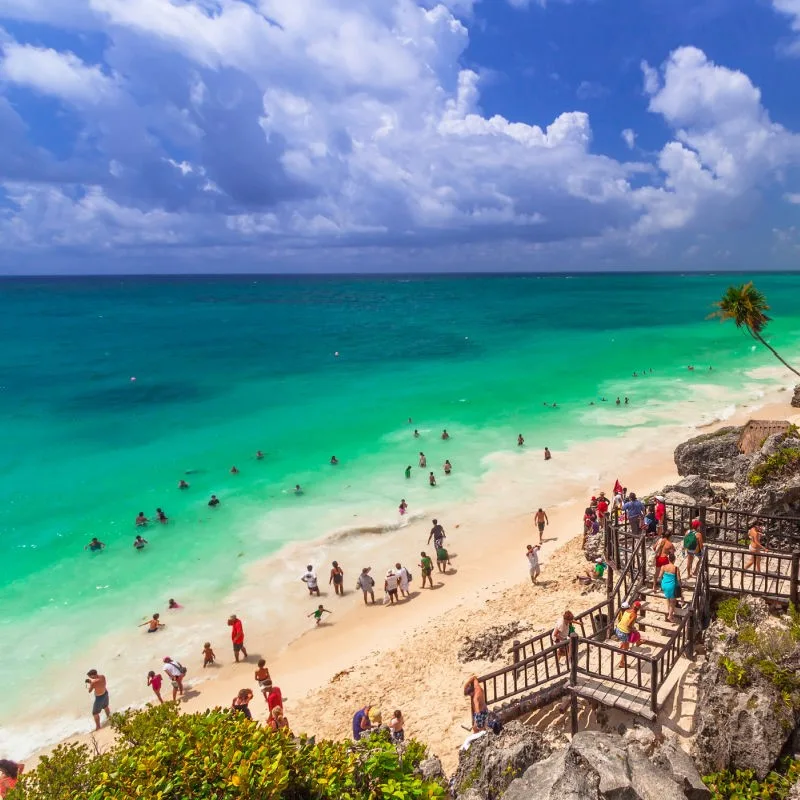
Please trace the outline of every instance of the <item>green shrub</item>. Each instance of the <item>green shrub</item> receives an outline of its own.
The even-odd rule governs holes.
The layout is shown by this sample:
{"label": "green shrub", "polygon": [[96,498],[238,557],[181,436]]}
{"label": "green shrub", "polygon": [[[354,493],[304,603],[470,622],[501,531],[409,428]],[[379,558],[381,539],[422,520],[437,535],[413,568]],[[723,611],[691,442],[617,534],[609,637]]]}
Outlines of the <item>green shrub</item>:
{"label": "green shrub", "polygon": [[85,745],[62,745],[21,780],[7,800],[227,800],[421,800],[444,797],[444,788],[436,783],[424,782],[414,771],[426,751],[413,741],[399,751],[386,733],[377,733],[358,743],[325,741],[319,742],[273,732],[258,723],[221,709],[195,714],[179,714],[176,706],[171,703],[142,710],[112,715],[112,726],[118,733],[117,742],[107,751],[93,756]]}
{"label": "green shrub", "polygon": [[780,474],[789,468],[800,466],[800,448],[790,447],[779,450],[767,458],[750,472],[748,479],[749,484],[753,487],[758,487],[764,484],[767,480]]}
{"label": "green shrub", "polygon": [[740,622],[751,619],[752,614],[752,610],[746,601],[735,598],[730,598],[720,602],[717,606],[715,615],[730,627],[736,627]]}
{"label": "green shrub", "polygon": [[724,669],[726,673],[726,684],[740,688],[745,688],[751,684],[749,673],[746,667],[726,657],[720,658],[720,664]]}
{"label": "green shrub", "polygon": [[758,781],[753,771],[749,770],[723,771],[703,777],[703,781],[711,792],[713,800],[784,800],[795,782],[800,778],[800,760],[785,760],[779,766],[779,771],[770,772],[763,781]]}

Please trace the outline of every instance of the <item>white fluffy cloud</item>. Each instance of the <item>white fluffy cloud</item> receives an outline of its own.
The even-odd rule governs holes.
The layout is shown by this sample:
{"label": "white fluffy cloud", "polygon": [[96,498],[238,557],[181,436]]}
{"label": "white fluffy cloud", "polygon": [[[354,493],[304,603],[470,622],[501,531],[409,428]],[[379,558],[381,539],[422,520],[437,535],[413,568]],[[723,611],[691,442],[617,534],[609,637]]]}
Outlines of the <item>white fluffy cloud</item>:
{"label": "white fluffy cloud", "polygon": [[625,128],[621,133],[621,136],[626,145],[629,149],[633,149],[635,147],[636,139],[636,132],[629,128]]}
{"label": "white fluffy cloud", "polygon": [[772,4],[776,11],[789,17],[792,30],[795,35],[795,39],[787,46],[786,51],[790,54],[796,56],[800,56],[800,0],[772,0]]}
{"label": "white fluffy cloud", "polygon": [[[0,15],[103,33],[108,42],[101,65],[84,61],[76,54],[11,40],[4,42],[0,76],[5,84],[58,99],[81,131],[70,155],[59,157],[26,144],[24,123],[0,101],[0,236],[9,246],[111,248],[135,245],[220,248],[253,244],[276,255],[310,247],[447,247],[466,242],[496,253],[497,243],[513,241],[524,247],[554,246],[560,242],[601,242],[647,251],[649,238],[721,215],[782,169],[799,161],[798,137],[769,120],[758,91],[744,74],[715,65],[696,48],[677,49],[660,70],[644,64],[644,87],[651,111],[660,115],[675,133],[652,164],[618,161],[595,152],[589,115],[574,108],[534,124],[482,112],[480,76],[462,65],[473,0],[419,3],[414,0],[180,0],[0,0]],[[632,150],[637,134],[626,128],[622,137]],[[14,154],[26,147],[27,175]]]}

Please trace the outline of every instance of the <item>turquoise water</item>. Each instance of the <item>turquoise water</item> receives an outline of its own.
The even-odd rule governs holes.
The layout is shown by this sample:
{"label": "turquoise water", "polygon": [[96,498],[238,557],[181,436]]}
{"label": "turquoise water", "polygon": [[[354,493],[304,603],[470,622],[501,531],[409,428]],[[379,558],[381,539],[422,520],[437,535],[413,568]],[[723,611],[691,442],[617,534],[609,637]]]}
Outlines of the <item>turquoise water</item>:
{"label": "turquoise water", "polygon": [[[696,379],[730,387],[733,396],[746,369],[778,365],[771,355],[730,326],[704,320],[711,303],[736,276],[599,275],[506,277],[101,279],[9,280],[0,283],[0,333],[5,344],[0,370],[0,415],[2,430],[0,499],[6,512],[0,530],[1,640],[14,643],[14,657],[0,660],[0,681],[24,696],[53,657],[69,661],[105,632],[137,621],[154,600],[172,596],[210,606],[236,583],[243,566],[297,539],[310,539],[353,525],[354,508],[361,526],[391,520],[402,495],[412,503],[427,490],[426,473],[415,468],[412,482],[402,472],[422,448],[441,480],[443,458],[451,459],[455,474],[440,488],[448,499],[468,498],[490,452],[514,448],[519,431],[532,444],[561,448],[576,438],[607,436],[634,424],[656,425],[669,420],[669,402],[685,396]],[[762,275],[757,282],[773,304],[772,342],[788,357],[796,356],[800,342],[800,275]],[[140,510],[151,516],[159,505],[171,516],[169,526],[149,526],[149,551],[133,553],[134,518]],[[589,401],[629,395],[632,408],[604,407],[605,414],[587,414]],[[107,543],[107,551],[91,555],[82,549],[93,535]],[[0,699],[0,716],[16,711],[16,697]],[[215,511],[205,505],[212,491],[223,501]],[[445,426],[454,438],[444,443],[437,436]],[[180,477],[192,484],[187,492],[176,489]],[[305,488],[302,497],[290,492],[297,482]],[[633,411],[652,409],[644,422]]]}

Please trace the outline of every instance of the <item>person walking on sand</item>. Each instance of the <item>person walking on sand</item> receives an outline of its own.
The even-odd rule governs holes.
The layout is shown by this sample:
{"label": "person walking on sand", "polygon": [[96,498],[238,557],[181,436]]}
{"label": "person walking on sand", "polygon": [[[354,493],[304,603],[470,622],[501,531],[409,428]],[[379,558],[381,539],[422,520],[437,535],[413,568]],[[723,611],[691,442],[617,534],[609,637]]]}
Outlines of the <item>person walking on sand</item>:
{"label": "person walking on sand", "polygon": [[313,616],[315,620],[315,625],[318,626],[321,624],[323,613],[331,614],[331,611],[324,608],[321,603],[316,610],[307,615],[309,618]]}
{"label": "person walking on sand", "polygon": [[430,545],[432,539],[433,541],[435,549],[443,546],[443,541],[446,537],[443,526],[439,524],[437,519],[433,519],[433,525],[426,544]]}
{"label": "person walking on sand", "polygon": [[329,585],[333,583],[335,594],[342,596],[344,595],[343,585],[344,575],[343,569],[339,565],[337,561],[333,561],[329,581]]}
{"label": "person walking on sand", "polygon": [[255,672],[254,677],[263,695],[266,703],[268,701],[268,696],[272,689],[272,680],[268,669],[266,666],[266,662],[263,658],[258,661],[258,666]]}
{"label": "person walking on sand", "polygon": [[761,524],[754,524],[748,531],[749,541],[749,549],[751,556],[744,562],[744,569],[754,568],[756,572],[761,572],[761,553],[768,552],[763,543],[764,526]]}
{"label": "person walking on sand", "polygon": [[357,582],[357,588],[361,590],[363,594],[364,604],[367,605],[367,598],[369,594],[372,605],[375,603],[374,589],[375,581],[369,574],[371,567],[364,567],[359,575]]}
{"label": "person walking on sand", "polygon": [[385,577],[384,589],[389,600],[389,604],[393,605],[398,602],[398,591],[399,581],[398,577],[394,571],[389,569]]}
{"label": "person walking on sand", "polygon": [[398,562],[395,565],[395,569],[399,582],[400,595],[404,598],[410,598],[409,587],[411,577],[407,569]]}
{"label": "person walking on sand", "polygon": [[529,544],[526,551],[526,556],[529,563],[529,572],[532,584],[535,584],[540,574],[539,554],[540,546],[533,546]]}
{"label": "person walking on sand", "polygon": [[694,577],[692,569],[695,557],[699,560],[703,548],[704,542],[701,527],[701,521],[698,517],[691,521],[691,527],[684,537],[683,542],[683,548],[686,554],[686,565],[688,578]]}
{"label": "person walking on sand", "polygon": [[681,579],[680,572],[675,563],[675,553],[674,550],[668,555],[668,563],[662,568],[661,589],[667,602],[667,612],[665,617],[666,621],[671,623],[675,621],[675,611],[681,590]]}
{"label": "person walking on sand", "polygon": [[176,662],[170,657],[163,658],[164,666],[164,671],[170,680],[173,691],[172,701],[176,701],[178,696],[183,696],[184,692],[183,681],[185,670],[180,663]]}
{"label": "person walking on sand", "polygon": [[566,610],[557,621],[551,633],[551,637],[555,645],[563,645],[556,650],[557,663],[563,655],[566,659],[568,667],[570,662],[569,657],[569,650],[568,643],[569,637],[574,631],[573,620],[574,622],[574,616],[570,610]]}
{"label": "person walking on sand", "polygon": [[533,517],[539,532],[539,544],[541,545],[543,541],[543,535],[546,525],[549,525],[549,520],[545,511],[540,507]]}
{"label": "person walking on sand", "polygon": [[244,645],[244,637],[243,625],[235,613],[229,616],[227,623],[231,628],[231,637],[235,661],[238,664],[241,652],[246,660],[248,656],[247,651]]}
{"label": "person walking on sand", "polygon": [[421,451],[420,450],[419,457],[419,467],[422,468],[426,468],[427,466],[427,462],[425,454]]}
{"label": "person walking on sand", "polygon": [[448,551],[442,546],[436,548],[437,569],[443,574],[446,574],[447,567],[451,566]]}
{"label": "person walking on sand", "polygon": [[164,702],[160,692],[162,684],[162,676],[151,670],[148,672],[147,679],[147,685],[151,687],[160,704]]}
{"label": "person walking on sand", "polygon": [[466,682],[463,690],[465,696],[470,698],[470,707],[473,733],[478,733],[486,728],[488,717],[488,706],[486,702],[485,695],[477,676],[473,675]]}
{"label": "person walking on sand", "polygon": [[299,579],[305,583],[306,583],[309,593],[309,595],[314,596],[314,595],[319,596],[320,594],[317,576],[313,569],[313,565],[307,565],[306,572]]}
{"label": "person walking on sand", "polygon": [[100,713],[104,712],[106,716],[106,720],[110,718],[109,696],[106,676],[99,674],[96,669],[92,669],[87,672],[86,682],[88,692],[94,694],[92,713],[96,726],[96,730],[100,730]]}
{"label": "person walking on sand", "polygon": [[213,665],[216,657],[210,642],[205,642],[203,646],[203,650],[200,652],[203,656],[203,668]]}
{"label": "person walking on sand", "polygon": [[426,555],[425,551],[422,551],[420,555],[421,557],[420,566],[422,577],[422,586],[423,590],[427,579],[430,589],[434,589],[432,579],[433,563],[430,557]]}

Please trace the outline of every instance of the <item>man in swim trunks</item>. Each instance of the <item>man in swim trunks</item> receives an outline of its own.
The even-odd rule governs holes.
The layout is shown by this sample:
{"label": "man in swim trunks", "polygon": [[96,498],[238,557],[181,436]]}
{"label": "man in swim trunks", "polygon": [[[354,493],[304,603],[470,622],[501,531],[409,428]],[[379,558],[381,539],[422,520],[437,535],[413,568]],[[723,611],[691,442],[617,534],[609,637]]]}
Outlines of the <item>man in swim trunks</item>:
{"label": "man in swim trunks", "polygon": [[472,717],[473,729],[473,733],[478,733],[483,730],[485,730],[488,719],[488,707],[486,701],[484,692],[477,677],[473,675],[467,681],[464,686],[464,695],[470,698],[470,708]]}
{"label": "man in swim trunks", "polygon": [[141,551],[149,542],[140,535],[137,535],[134,541],[133,546],[137,551]]}
{"label": "man in swim trunks", "polygon": [[149,621],[140,624],[138,627],[144,627],[146,624],[148,627],[147,633],[152,633],[156,632],[161,628],[166,626],[159,621],[160,616],[159,613],[154,613]]}
{"label": "man in swim trunks", "polygon": [[451,437],[450,436],[446,429],[444,429],[441,435],[441,439],[443,440],[447,440]]}
{"label": "man in swim trunks", "polygon": [[423,550],[420,555],[421,555],[420,567],[422,576],[422,588],[425,588],[426,579],[429,584],[429,588],[433,589],[432,577],[433,563],[430,557],[429,558]]}
{"label": "man in swim trunks", "polygon": [[97,539],[97,537],[93,537],[89,543],[83,548],[92,552],[96,552],[104,549],[106,545],[102,542]]}
{"label": "man in swim trunks", "polygon": [[534,519],[539,531],[539,544],[541,545],[543,541],[543,534],[546,525],[549,525],[549,520],[546,513],[542,508],[539,508],[535,515]]}
{"label": "man in swim trunks", "polygon": [[149,522],[148,518],[144,514],[144,513],[140,511],[136,518],[135,523],[136,527],[142,527],[147,526],[148,522]]}
{"label": "man in swim trunks", "polygon": [[337,561],[333,561],[328,585],[333,584],[336,595],[344,595],[343,586],[343,570],[339,565]]}
{"label": "man in swim trunks", "polygon": [[300,580],[306,583],[310,595],[320,596],[320,592],[318,586],[318,579],[312,565],[307,565],[306,572],[301,576]]}
{"label": "man in swim trunks", "polygon": [[229,616],[227,624],[232,628],[231,633],[231,637],[235,661],[238,664],[241,652],[246,660],[248,656],[247,651],[244,645],[244,633],[242,623],[235,614]]}
{"label": "man in swim trunks", "polygon": [[107,681],[105,675],[100,675],[96,669],[88,670],[86,682],[88,691],[94,694],[92,713],[96,726],[96,730],[100,730],[100,712],[104,711],[107,719],[110,718],[109,696],[107,686]]}
{"label": "man in swim trunks", "polygon": [[433,519],[433,525],[427,541],[428,546],[433,539],[434,547],[438,549],[443,546],[443,541],[446,536],[443,526],[439,524],[437,519]]}
{"label": "man in swim trunks", "polygon": [[525,441],[523,435],[520,433],[518,436],[517,445],[520,447],[524,446]]}
{"label": "man in swim trunks", "polygon": [[263,695],[266,703],[268,701],[268,696],[272,689],[272,680],[268,669],[266,666],[266,660],[262,658],[258,662],[258,668],[255,672],[254,676]]}
{"label": "man in swim trunks", "polygon": [[216,507],[221,503],[215,494],[212,494],[208,504],[209,507]]}

